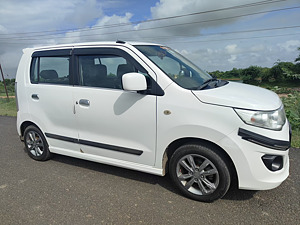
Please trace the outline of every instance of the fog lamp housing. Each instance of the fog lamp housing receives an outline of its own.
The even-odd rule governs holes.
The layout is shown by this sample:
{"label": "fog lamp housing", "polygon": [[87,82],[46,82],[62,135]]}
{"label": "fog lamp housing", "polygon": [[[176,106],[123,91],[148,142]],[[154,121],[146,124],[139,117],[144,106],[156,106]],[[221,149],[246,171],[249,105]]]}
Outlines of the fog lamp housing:
{"label": "fog lamp housing", "polygon": [[263,157],[262,155],[262,160],[267,168],[271,171],[277,171],[282,169],[283,167],[283,158],[282,156],[274,155],[264,155]]}

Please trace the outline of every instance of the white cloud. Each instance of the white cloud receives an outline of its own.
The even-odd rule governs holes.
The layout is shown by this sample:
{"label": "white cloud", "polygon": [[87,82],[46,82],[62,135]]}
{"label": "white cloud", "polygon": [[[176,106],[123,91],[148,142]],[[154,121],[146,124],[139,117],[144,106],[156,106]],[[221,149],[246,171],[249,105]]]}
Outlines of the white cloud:
{"label": "white cloud", "polygon": [[[27,32],[32,32],[49,31],[80,27],[89,25],[89,23],[93,23],[95,19],[103,16],[101,5],[97,0],[67,0],[63,1],[59,0],[30,0],[26,1],[20,0],[1,0],[0,15],[0,62],[4,70],[13,77],[15,75],[17,66],[22,53],[22,49],[31,46],[55,44],[60,43],[64,34],[57,36],[45,35],[45,33],[29,33]],[[7,36],[7,34],[16,33],[18,34]],[[22,38],[27,40],[21,40]]]}
{"label": "white cloud", "polygon": [[[152,18],[160,18],[172,16],[178,16],[186,14],[190,14],[198,12],[210,12],[208,13],[201,13],[186,17],[174,18],[170,20],[156,22],[162,25],[171,25],[180,23],[185,25],[172,27],[167,27],[162,30],[158,30],[159,33],[171,33],[175,35],[186,35],[195,36],[200,34],[203,29],[207,28],[218,27],[225,24],[230,24],[236,21],[242,19],[238,17],[236,18],[230,18],[235,15],[239,15],[251,13],[263,10],[271,6],[267,4],[260,5],[253,7],[241,7],[236,10],[229,9],[227,10],[214,11],[220,9],[243,5],[250,3],[260,2],[261,1],[249,0],[245,0],[241,1],[237,0],[217,1],[207,0],[190,0],[186,1],[178,0],[160,0],[155,6],[151,8]],[[254,16],[255,18],[259,18],[263,16],[263,14]],[[229,18],[231,19],[223,19],[225,18]]]}
{"label": "white cloud", "polygon": [[[16,69],[12,71],[10,68],[16,68],[16,64],[17,66],[20,59],[21,55],[18,51],[7,51],[2,54],[1,54],[0,58],[0,62],[2,66],[3,72],[6,79],[6,75],[9,75],[9,77],[13,76],[14,78],[16,71]],[[2,81],[2,78],[1,79]]]}
{"label": "white cloud", "polygon": [[182,55],[186,55],[191,54],[186,50],[184,49],[180,51],[179,50],[175,50],[181,53]]}
{"label": "white cloud", "polygon": [[0,33],[4,33],[2,34],[7,33],[8,30],[3,26],[0,24]]}
{"label": "white cloud", "polygon": [[260,52],[265,50],[265,46],[261,44],[257,44],[259,45],[252,46],[250,49],[251,51],[256,52]]}
{"label": "white cloud", "polygon": [[[133,15],[130,13],[126,13],[125,16],[119,16],[115,15],[111,16],[105,16],[97,20],[95,24],[92,27],[84,29],[83,31],[77,32],[67,32],[65,38],[62,42],[67,42],[71,43],[73,42],[96,41],[102,41],[122,39],[124,37],[128,36],[128,32],[120,33],[122,31],[128,31],[129,28],[129,30],[133,27],[130,23],[130,19]],[[114,26],[117,24],[129,24],[125,26],[124,26],[120,28],[119,26]]]}
{"label": "white cloud", "polygon": [[235,44],[231,44],[233,45],[227,45],[225,48],[228,53],[231,54],[237,53],[238,49],[237,51],[237,45]]}
{"label": "white cloud", "polygon": [[283,43],[279,43],[278,46],[282,49],[288,52],[296,52],[297,49],[300,45],[300,41],[298,40],[289,40]]}
{"label": "white cloud", "polygon": [[236,55],[232,55],[231,55],[229,60],[228,58],[228,62],[230,62],[232,64],[236,63],[237,56]]}
{"label": "white cloud", "polygon": [[101,5],[95,0],[87,0],[89,1],[81,0],[66,1],[56,0],[45,0],[41,1],[37,0],[26,1],[20,0],[1,0],[0,17],[0,24],[11,32],[9,33],[35,31],[39,31],[70,28],[82,26],[103,14],[102,12]]}

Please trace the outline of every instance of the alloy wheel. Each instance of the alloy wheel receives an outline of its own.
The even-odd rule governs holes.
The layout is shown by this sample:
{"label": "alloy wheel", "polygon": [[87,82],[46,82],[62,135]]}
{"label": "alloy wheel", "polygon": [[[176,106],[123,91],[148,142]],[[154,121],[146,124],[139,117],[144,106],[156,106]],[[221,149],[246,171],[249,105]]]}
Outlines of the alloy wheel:
{"label": "alloy wheel", "polygon": [[181,158],[178,162],[176,167],[176,171],[177,177],[180,182],[186,190],[194,194],[199,195],[208,195],[214,192],[217,188],[219,184],[219,173],[216,167],[210,160],[203,156],[195,154],[190,154]]}
{"label": "alloy wheel", "polygon": [[28,132],[26,138],[26,145],[28,150],[33,156],[37,156],[37,157],[42,155],[44,150],[44,144],[42,139],[40,135],[36,132],[31,130],[31,131]]}

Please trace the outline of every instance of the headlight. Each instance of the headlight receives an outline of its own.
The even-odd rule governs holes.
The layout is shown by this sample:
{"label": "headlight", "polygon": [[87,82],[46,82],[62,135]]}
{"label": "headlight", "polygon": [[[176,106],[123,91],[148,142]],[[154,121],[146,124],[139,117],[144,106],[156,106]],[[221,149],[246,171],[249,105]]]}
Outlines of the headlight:
{"label": "headlight", "polygon": [[242,120],[247,124],[251,125],[268,129],[277,130],[281,130],[286,121],[286,117],[285,112],[283,106],[281,106],[278,110],[272,111],[254,111],[250,110],[234,109],[235,111]]}

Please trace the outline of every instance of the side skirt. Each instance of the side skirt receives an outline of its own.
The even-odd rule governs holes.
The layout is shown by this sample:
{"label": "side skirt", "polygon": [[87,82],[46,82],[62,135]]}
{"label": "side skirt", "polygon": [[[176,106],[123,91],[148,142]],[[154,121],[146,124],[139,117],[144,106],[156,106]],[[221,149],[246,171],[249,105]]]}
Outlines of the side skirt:
{"label": "side skirt", "polygon": [[119,152],[131,154],[139,156],[144,152],[141,150],[132,149],[118,146],[110,145],[102,143],[94,142],[86,140],[79,139],[67,137],[49,133],[45,133],[45,135],[46,137],[64,141],[84,145],[95,147]]}
{"label": "side skirt", "polygon": [[55,148],[50,146],[49,148],[52,153],[54,153],[72,157],[86,160],[95,162],[124,168],[143,172],[151,174],[160,176],[164,176],[165,175],[162,168],[157,168],[150,166],[145,165],[126,161],[115,159],[99,156],[84,153],[63,149],[59,148]]}

